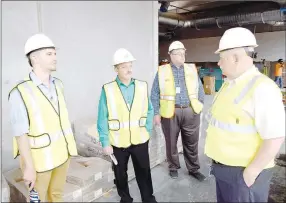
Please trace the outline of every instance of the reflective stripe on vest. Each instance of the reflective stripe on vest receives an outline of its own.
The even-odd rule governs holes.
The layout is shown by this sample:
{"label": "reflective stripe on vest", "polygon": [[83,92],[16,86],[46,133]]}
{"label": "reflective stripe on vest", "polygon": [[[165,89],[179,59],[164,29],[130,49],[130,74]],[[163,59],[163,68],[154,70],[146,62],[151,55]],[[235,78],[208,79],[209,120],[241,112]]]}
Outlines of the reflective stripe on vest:
{"label": "reflective stripe on vest", "polygon": [[[28,136],[35,169],[38,172],[43,172],[54,169],[67,161],[69,155],[73,156],[77,154],[76,146],[68,116],[63,95],[61,90],[62,86],[55,79],[55,86],[58,97],[58,107],[53,106],[51,102],[46,97],[38,87],[34,84],[32,80],[25,80],[27,81],[16,86],[22,97],[26,107],[30,123]],[[17,142],[15,138],[13,138],[14,152],[15,159],[19,153]]]}
{"label": "reflective stripe on vest", "polygon": [[[149,139],[149,135],[146,129],[146,123],[148,107],[148,92],[146,83],[135,80],[135,89],[133,101],[131,107],[126,104],[122,94],[118,85],[116,81],[108,84],[104,85],[104,89],[106,94],[108,111],[109,118],[108,119],[108,124],[109,128],[110,138],[111,145],[118,147],[127,147],[132,144],[136,144],[145,143]],[[135,109],[139,109],[136,112]]]}
{"label": "reflective stripe on vest", "polygon": [[234,103],[237,104],[243,99],[248,92],[250,88],[251,89],[253,87],[256,82],[262,75],[257,75],[253,77],[249,82],[242,90],[239,96],[235,98]]}
{"label": "reflective stripe on vest", "polygon": [[63,131],[64,131],[64,134],[71,134],[73,133],[70,127],[65,130],[61,131],[63,130],[57,132],[58,133],[48,134],[44,134],[38,137],[28,135],[31,149],[38,149],[44,147],[45,147],[51,144],[51,142],[55,142],[59,140],[59,139],[63,137]]}
{"label": "reflective stripe on vest", "polygon": [[146,118],[141,118],[140,120],[136,121],[125,122],[121,122],[113,120],[109,120],[109,129],[112,130],[117,130],[126,128],[129,129],[131,127],[144,127],[146,124]]}
{"label": "reflective stripe on vest", "polygon": [[162,100],[175,101],[175,96],[170,96],[160,95],[160,99]]}
{"label": "reflective stripe on vest", "polygon": [[[241,126],[225,123],[214,118],[213,117],[211,113],[210,111],[208,116],[210,118],[206,119],[211,123],[208,123],[214,125],[214,126],[222,129],[223,130],[227,130],[231,132],[240,133],[256,133],[257,131],[255,127],[253,125],[249,126]],[[239,104],[243,99],[251,88],[253,87],[256,82],[261,76],[262,75],[257,75],[253,77],[242,90],[238,96],[234,99],[233,103],[235,104]],[[220,90],[222,91],[222,90],[224,87]],[[214,101],[216,100],[215,98]],[[210,110],[211,112],[211,109]]]}
{"label": "reflective stripe on vest", "polygon": [[[106,95],[106,98],[110,98],[111,101],[115,101],[115,91],[113,86],[109,86],[111,87],[108,87],[108,91],[105,91]],[[111,114],[116,118],[118,118],[118,114],[116,108],[116,103],[114,102],[109,102],[110,106],[110,109],[108,109],[109,113],[110,114]],[[118,131],[113,131],[112,133],[114,134],[113,138],[115,143],[114,144],[115,146],[119,146],[119,135],[120,135]],[[109,126],[110,129],[113,129],[112,126]]]}
{"label": "reflective stripe on vest", "polygon": [[228,131],[234,133],[255,133],[257,132],[256,128],[252,125],[243,126],[235,124],[226,123],[218,120],[214,118],[212,118],[209,124],[213,125],[213,126],[221,129],[222,130]]}

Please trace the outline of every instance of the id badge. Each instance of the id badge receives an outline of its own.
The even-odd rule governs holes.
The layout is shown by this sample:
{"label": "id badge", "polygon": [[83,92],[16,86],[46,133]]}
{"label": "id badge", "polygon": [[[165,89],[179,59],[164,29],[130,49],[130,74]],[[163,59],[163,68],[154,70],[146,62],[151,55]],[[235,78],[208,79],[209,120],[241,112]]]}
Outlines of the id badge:
{"label": "id badge", "polygon": [[179,94],[180,92],[180,87],[176,87],[176,94]]}

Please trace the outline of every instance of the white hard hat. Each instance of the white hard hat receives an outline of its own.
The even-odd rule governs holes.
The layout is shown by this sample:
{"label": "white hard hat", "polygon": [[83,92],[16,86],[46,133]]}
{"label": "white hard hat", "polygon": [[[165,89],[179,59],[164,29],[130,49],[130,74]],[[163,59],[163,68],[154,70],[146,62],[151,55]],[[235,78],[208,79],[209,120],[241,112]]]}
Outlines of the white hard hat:
{"label": "white hard hat", "polygon": [[219,44],[219,48],[215,53],[217,54],[224,50],[242,47],[253,47],[253,48],[258,46],[254,34],[249,30],[245,28],[239,27],[235,27],[237,28],[233,28],[226,30],[220,40]]}
{"label": "white hard hat", "polygon": [[123,48],[119,48],[121,49],[118,49],[115,53],[113,57],[113,65],[115,65],[127,62],[131,62],[136,60],[131,53],[127,50]]}
{"label": "white hard hat", "polygon": [[182,42],[179,41],[175,41],[171,43],[169,47],[169,53],[173,50],[178,49],[182,49],[186,50]]}
{"label": "white hard hat", "polygon": [[55,47],[55,46],[51,39],[49,38],[45,35],[40,33],[41,34],[36,34],[32,36],[26,41],[25,48],[25,55],[26,55],[33,51],[38,49],[51,47]]}

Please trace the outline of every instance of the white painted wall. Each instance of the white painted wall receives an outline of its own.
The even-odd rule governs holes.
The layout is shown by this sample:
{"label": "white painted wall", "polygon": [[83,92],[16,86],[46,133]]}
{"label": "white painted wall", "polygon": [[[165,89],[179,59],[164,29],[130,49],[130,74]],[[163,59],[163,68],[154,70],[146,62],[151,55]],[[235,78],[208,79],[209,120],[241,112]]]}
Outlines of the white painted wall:
{"label": "white painted wall", "polygon": [[74,1],[62,1],[58,2],[54,1],[46,2],[27,1],[19,2],[15,1],[11,2],[6,1],[2,3],[2,40],[3,44],[2,49],[2,110],[3,114],[2,125],[2,145],[3,169],[6,171],[18,163],[12,159],[12,142],[11,127],[9,121],[9,107],[7,99],[9,91],[15,83],[27,75],[30,70],[30,68],[24,55],[24,44],[28,37],[41,30],[51,38],[58,47],[58,70],[55,76],[59,77],[63,82],[65,86],[65,93],[71,121],[87,117],[97,117],[97,106],[102,85],[114,79],[116,75],[111,64],[113,54],[117,48],[124,47],[130,50],[137,60],[134,64],[134,77],[148,82],[150,89],[158,62],[158,23],[157,2],[147,1],[88,1],[84,2]]}
{"label": "white painted wall", "polygon": [[[263,58],[269,61],[276,61],[280,58],[285,59],[286,52],[285,48],[286,40],[285,42],[286,32],[282,31],[276,32],[258,33],[255,35],[259,46],[255,49],[258,53],[258,58],[255,60],[259,61]],[[219,43],[220,37],[212,37],[210,38],[200,38],[196,39],[182,40],[182,42],[186,46],[187,52],[186,61],[191,62],[215,62],[219,60],[218,55],[213,54],[217,50]],[[160,44],[160,59],[168,58],[168,48],[170,43]]]}

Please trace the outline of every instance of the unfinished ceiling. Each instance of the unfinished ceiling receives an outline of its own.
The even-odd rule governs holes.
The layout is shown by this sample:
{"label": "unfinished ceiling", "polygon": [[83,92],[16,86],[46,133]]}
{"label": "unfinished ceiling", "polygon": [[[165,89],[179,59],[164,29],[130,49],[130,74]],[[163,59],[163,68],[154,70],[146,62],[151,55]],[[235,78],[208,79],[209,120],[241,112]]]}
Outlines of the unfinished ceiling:
{"label": "unfinished ceiling", "polygon": [[234,4],[237,2],[233,1],[223,1],[217,0],[199,1],[190,0],[188,1],[170,1],[170,5],[168,9],[168,12],[177,13],[196,12],[203,10],[214,8],[227,5]]}
{"label": "unfinished ceiling", "polygon": [[[209,1],[169,1],[168,10],[167,12],[159,12],[159,40],[175,40],[196,38],[221,36],[226,29],[236,26],[240,26],[248,28],[255,33],[265,32],[284,31],[286,30],[286,1],[224,1],[213,0]],[[159,2],[161,6],[161,1],[159,1]]]}

